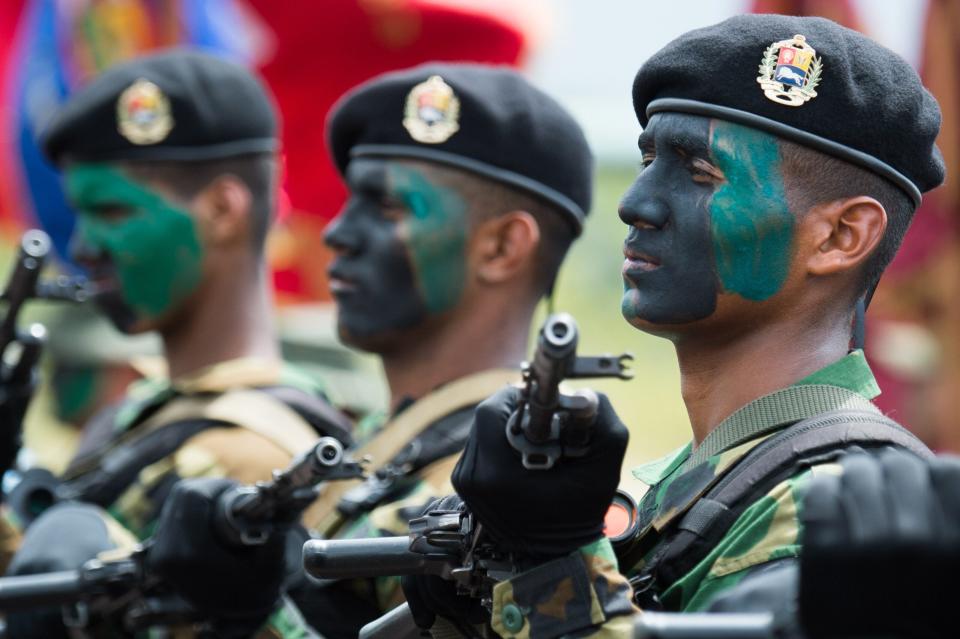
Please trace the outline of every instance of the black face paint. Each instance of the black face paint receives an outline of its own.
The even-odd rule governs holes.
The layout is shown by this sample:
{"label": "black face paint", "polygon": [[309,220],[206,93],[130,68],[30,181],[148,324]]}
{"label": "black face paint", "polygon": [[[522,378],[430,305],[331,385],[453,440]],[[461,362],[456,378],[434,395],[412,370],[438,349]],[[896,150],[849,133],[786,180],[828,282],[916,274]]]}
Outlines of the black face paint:
{"label": "black face paint", "polygon": [[641,138],[645,167],[623,197],[619,209],[619,217],[630,227],[624,243],[625,260],[622,273],[624,284],[621,311],[627,321],[638,326],[646,324],[679,324],[706,318],[714,312],[720,287],[716,276],[708,204],[716,186],[703,174],[702,161],[708,158],[709,119],[676,114],[657,114],[651,120]]}
{"label": "black face paint", "polygon": [[417,168],[390,160],[358,159],[349,164],[346,177],[351,196],[341,213],[330,225],[325,235],[325,242],[339,253],[329,270],[332,291],[338,306],[338,330],[343,340],[361,348],[378,349],[377,344],[403,330],[417,326],[430,316],[445,312],[459,302],[465,275],[466,206],[457,193],[430,180]]}

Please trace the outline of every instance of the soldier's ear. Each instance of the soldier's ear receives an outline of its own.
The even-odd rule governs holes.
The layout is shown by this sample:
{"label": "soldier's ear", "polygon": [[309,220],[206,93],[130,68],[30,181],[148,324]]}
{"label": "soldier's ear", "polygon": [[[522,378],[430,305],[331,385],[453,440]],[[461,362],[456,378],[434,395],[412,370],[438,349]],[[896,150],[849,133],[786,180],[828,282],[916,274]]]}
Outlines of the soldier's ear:
{"label": "soldier's ear", "polygon": [[470,245],[470,259],[473,263],[473,270],[480,282],[488,284],[498,284],[515,278],[529,268],[529,264],[535,259],[540,240],[540,228],[534,216],[524,210],[515,210],[484,221],[477,226],[472,235]]}
{"label": "soldier's ear", "polygon": [[887,214],[883,206],[876,199],[866,196],[857,196],[815,206],[805,215],[801,224],[801,234],[806,236],[804,244],[810,248],[807,259],[807,272],[812,275],[823,276],[837,274],[860,268],[877,248],[886,230]]}
{"label": "soldier's ear", "polygon": [[252,205],[252,195],[247,185],[234,175],[224,174],[216,178],[196,195],[192,207],[199,219],[207,244],[226,245],[244,242],[248,243],[249,236],[252,231],[251,209]]}

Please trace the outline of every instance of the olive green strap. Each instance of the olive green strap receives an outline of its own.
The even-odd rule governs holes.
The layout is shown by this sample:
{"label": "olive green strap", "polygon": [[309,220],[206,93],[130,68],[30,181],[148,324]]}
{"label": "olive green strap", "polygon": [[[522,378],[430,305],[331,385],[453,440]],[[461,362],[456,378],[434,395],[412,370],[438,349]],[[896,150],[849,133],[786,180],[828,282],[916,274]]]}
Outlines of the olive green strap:
{"label": "olive green strap", "polygon": [[874,404],[860,394],[842,387],[823,384],[802,384],[782,389],[761,397],[740,408],[720,423],[699,445],[684,464],[684,468],[691,468],[726,450],[792,423],[824,413],[843,409],[866,411],[881,414]]}

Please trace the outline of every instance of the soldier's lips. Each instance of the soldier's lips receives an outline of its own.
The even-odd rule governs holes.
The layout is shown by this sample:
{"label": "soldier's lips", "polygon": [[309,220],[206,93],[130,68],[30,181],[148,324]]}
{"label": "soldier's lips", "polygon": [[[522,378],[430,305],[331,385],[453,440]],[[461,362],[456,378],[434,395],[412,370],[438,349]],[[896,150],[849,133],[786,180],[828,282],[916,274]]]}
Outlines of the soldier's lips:
{"label": "soldier's lips", "polygon": [[354,292],[357,288],[354,282],[345,276],[339,271],[331,268],[328,272],[328,285],[331,292],[334,296],[346,295]]}
{"label": "soldier's lips", "polygon": [[660,262],[655,258],[647,254],[643,253],[628,248],[624,248],[624,254],[625,258],[621,272],[625,275],[652,271],[660,267]]}

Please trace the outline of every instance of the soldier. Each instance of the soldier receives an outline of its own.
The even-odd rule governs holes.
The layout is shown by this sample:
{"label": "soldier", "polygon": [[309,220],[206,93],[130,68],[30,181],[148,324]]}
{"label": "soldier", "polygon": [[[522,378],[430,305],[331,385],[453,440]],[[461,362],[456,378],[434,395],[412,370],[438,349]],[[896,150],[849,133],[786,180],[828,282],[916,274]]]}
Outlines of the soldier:
{"label": "soldier", "polygon": [[[391,391],[391,415],[385,423],[361,424],[358,437],[367,439],[357,453],[370,453],[376,466],[372,478],[359,486],[343,482],[327,486],[307,520],[326,536],[353,537],[406,534],[408,522],[434,497],[449,492],[449,475],[465,440],[476,404],[511,381],[519,380],[518,365],[525,358],[532,317],[540,299],[551,292],[560,264],[590,209],[593,159],[580,128],[558,104],[507,68],[460,64],[425,66],[381,76],[351,91],[337,106],[328,125],[331,150],[351,197],[326,232],[325,241],[337,253],[329,272],[337,309],[338,333],[346,344],[380,355]],[[235,605],[276,580],[264,563],[246,572],[208,561],[218,546],[202,517],[180,515],[209,502],[202,483],[187,483],[177,490],[163,517],[148,563],[202,610],[211,608],[211,591],[223,591],[224,582],[236,584]],[[295,588],[293,593],[312,625],[326,638],[355,637],[362,623],[380,615],[400,595],[396,580],[372,582],[358,580]]]}
{"label": "soldier", "polygon": [[[618,213],[629,229],[624,247],[622,315],[638,329],[670,339],[675,344],[693,439],[683,449],[633,471],[650,488],[640,501],[634,530],[613,548],[602,535],[604,507],[613,495],[617,478],[604,468],[619,465],[624,428],[610,411],[598,414],[591,453],[544,471],[525,470],[505,439],[505,423],[516,405],[516,390],[504,390],[480,405],[466,450],[451,478],[458,493],[499,548],[513,553],[524,572],[493,587],[491,625],[503,637],[628,636],[632,602],[647,610],[700,611],[776,566],[798,561],[803,495],[811,477],[826,471],[846,447],[891,444],[925,454],[917,440],[881,415],[869,400],[880,393],[861,350],[851,347],[857,305],[865,302],[900,243],[923,193],[944,181],[943,161],[934,143],[940,124],[939,107],[904,60],[863,36],[824,19],[747,14],[681,36],[647,61],[636,76],[632,97],[640,124],[643,170],[623,198]],[[457,616],[459,602],[434,581],[419,577],[404,586],[419,625],[427,627],[436,613]]]}
{"label": "soldier", "polygon": [[[78,216],[73,244],[78,260],[88,268],[96,301],[118,328],[127,333],[158,332],[161,338],[170,378],[133,385],[124,402],[94,418],[86,427],[77,454],[63,477],[56,495],[105,507],[137,539],[151,535],[162,504],[179,477],[228,476],[245,483],[267,478],[324,433],[349,441],[349,424],[323,400],[319,384],[282,364],[273,334],[272,309],[264,258],[264,241],[276,205],[278,120],[268,94],[260,82],[241,66],[191,50],[170,50],[108,69],[71,97],[46,130],[41,143],[48,158],[62,170],[69,199]],[[13,564],[15,574],[69,568],[41,541],[32,544],[28,540]],[[90,557],[81,547],[76,564]]]}

